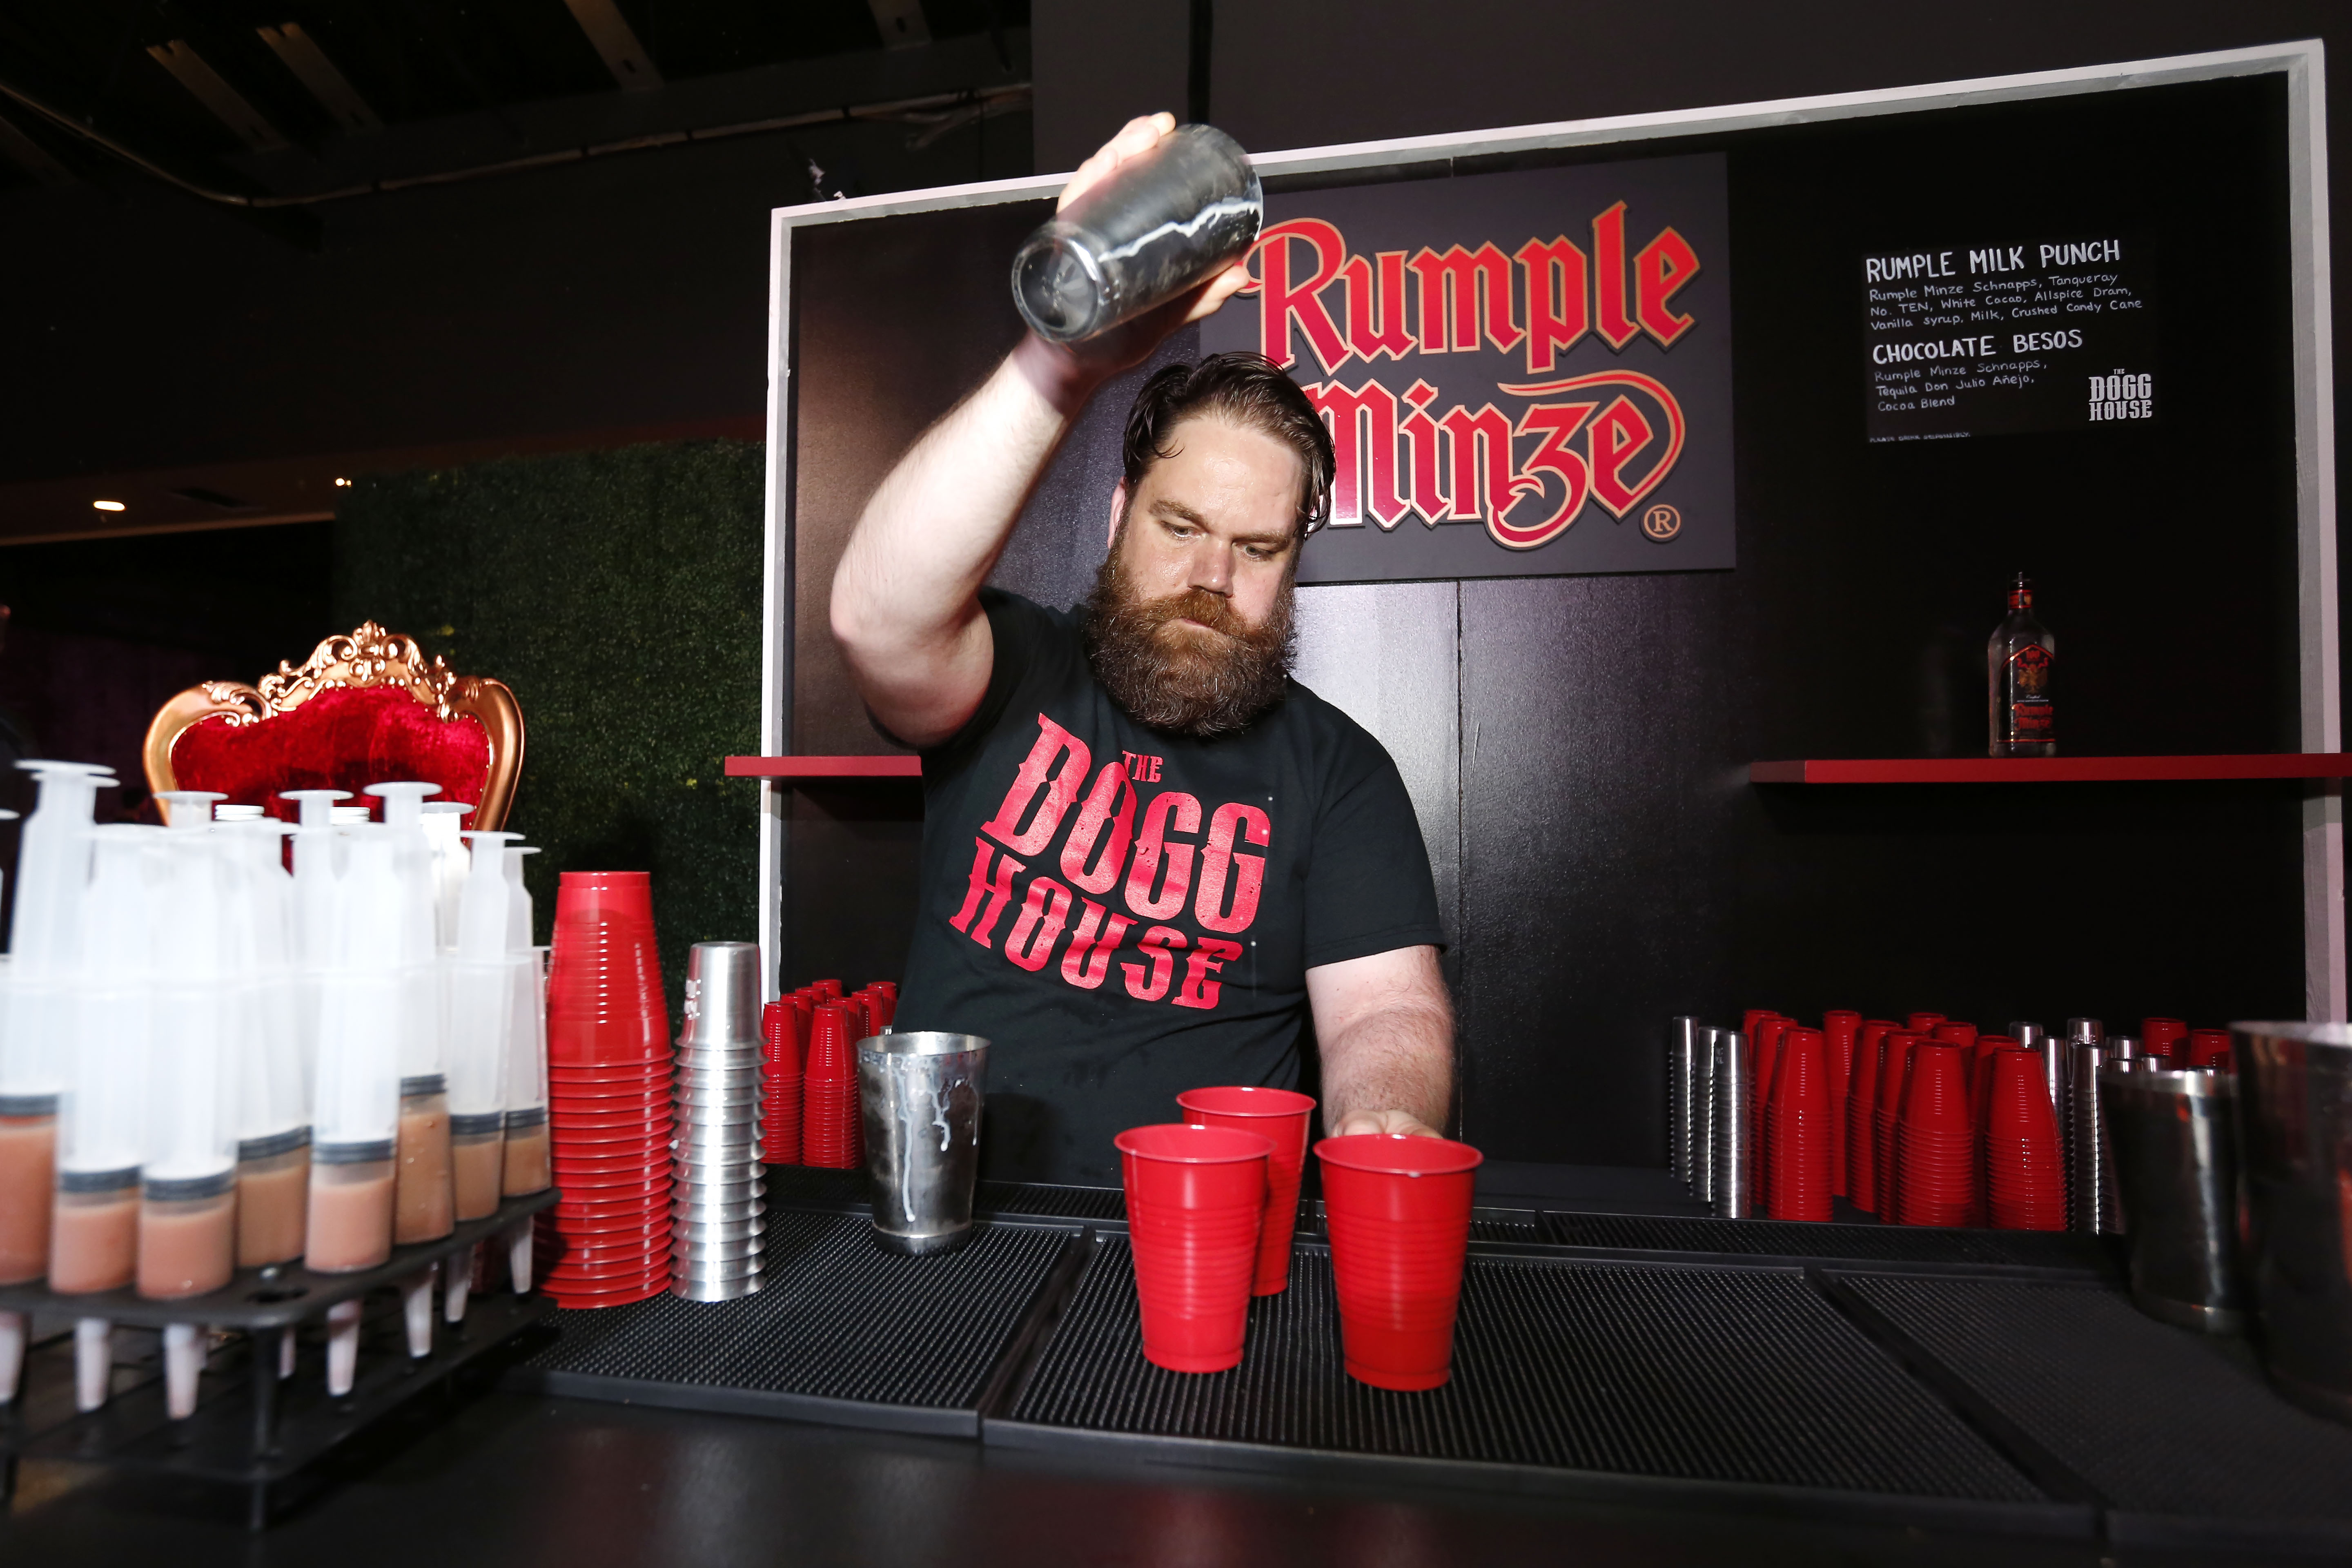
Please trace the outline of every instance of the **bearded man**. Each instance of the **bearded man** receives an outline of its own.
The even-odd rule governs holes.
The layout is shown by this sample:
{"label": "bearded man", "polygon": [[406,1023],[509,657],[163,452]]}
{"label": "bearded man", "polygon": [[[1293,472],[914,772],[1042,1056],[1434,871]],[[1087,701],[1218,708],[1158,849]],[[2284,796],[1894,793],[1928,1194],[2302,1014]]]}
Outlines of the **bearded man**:
{"label": "bearded man", "polygon": [[[1141,388],[1127,423],[1123,477],[1111,498],[1112,543],[1091,598],[1076,612],[1055,612],[983,585],[1040,475],[1096,389],[1249,281],[1238,266],[1183,299],[1103,337],[1062,348],[1028,336],[993,374],[908,450],[866,506],[834,582],[831,625],[877,724],[922,753],[926,808],[920,900],[896,1026],[973,1033],[992,1039],[982,1171],[998,1179],[1116,1184],[1118,1130],[1181,1119],[1174,1095],[1202,1085],[1297,1085],[1307,1039],[1318,1049],[1325,1130],[1429,1135],[1444,1121],[1452,1092],[1452,1013],[1437,962],[1440,923],[1426,850],[1395,763],[1362,728],[1291,679],[1295,571],[1307,534],[1329,514],[1330,436],[1298,386],[1262,356],[1228,353],[1157,372]],[[1165,114],[1131,122],[1076,174],[1063,203],[1174,129]]]}

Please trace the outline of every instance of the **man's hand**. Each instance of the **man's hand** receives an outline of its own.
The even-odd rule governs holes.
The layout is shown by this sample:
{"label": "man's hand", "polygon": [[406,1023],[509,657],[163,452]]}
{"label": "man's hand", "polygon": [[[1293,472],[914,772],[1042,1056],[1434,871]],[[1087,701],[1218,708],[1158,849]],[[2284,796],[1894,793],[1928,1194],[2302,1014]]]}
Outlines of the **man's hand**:
{"label": "man's hand", "polygon": [[[1175,300],[1083,344],[1054,346],[1029,333],[992,375],[915,443],[869,499],[834,577],[829,624],[869,710],[889,732],[917,748],[943,742],[969,720],[983,698],[992,668],[993,637],[976,596],[1003,549],[1028,496],[1074,421],[1103,380],[1143,361],[1172,331],[1212,312],[1249,279],[1238,265]],[[1063,192],[1064,205],[1174,131],[1173,116],[1160,114],[1133,121],[1082,166]]]}
{"label": "man's hand", "polygon": [[1307,970],[1307,981],[1321,1056],[1324,1124],[1333,1137],[1372,1132],[1438,1137],[1451,1102],[1453,1078],[1452,1013],[1434,949],[1424,944]]}
{"label": "man's hand", "polygon": [[1381,1135],[1442,1137],[1441,1131],[1423,1123],[1407,1111],[1392,1110],[1354,1111],[1329,1128],[1329,1136]]}

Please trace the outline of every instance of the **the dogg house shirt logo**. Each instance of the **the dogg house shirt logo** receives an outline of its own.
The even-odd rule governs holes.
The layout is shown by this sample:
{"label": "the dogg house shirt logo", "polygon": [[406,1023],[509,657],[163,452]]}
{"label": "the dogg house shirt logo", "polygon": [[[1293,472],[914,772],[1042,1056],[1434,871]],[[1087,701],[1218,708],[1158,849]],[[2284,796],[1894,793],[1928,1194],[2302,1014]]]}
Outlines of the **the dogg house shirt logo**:
{"label": "the dogg house shirt logo", "polygon": [[975,836],[968,884],[950,926],[1015,966],[1087,992],[1115,984],[1138,1001],[1211,1011],[1219,1005],[1223,964],[1244,956],[1242,938],[1256,920],[1275,826],[1268,811],[1254,801],[1212,802],[1171,787],[1139,802],[1137,780],[1157,781],[1161,758],[1125,752],[1097,763],[1087,742],[1041,711],[1037,737],[998,805]]}
{"label": "the dogg house shirt logo", "polygon": [[1713,154],[1274,195],[1251,265],[1255,285],[1202,326],[1202,350],[1255,349],[1286,368],[1326,417],[1338,456],[1331,522],[1303,551],[1298,580],[1308,583],[1731,567],[1729,265],[1723,159]]}

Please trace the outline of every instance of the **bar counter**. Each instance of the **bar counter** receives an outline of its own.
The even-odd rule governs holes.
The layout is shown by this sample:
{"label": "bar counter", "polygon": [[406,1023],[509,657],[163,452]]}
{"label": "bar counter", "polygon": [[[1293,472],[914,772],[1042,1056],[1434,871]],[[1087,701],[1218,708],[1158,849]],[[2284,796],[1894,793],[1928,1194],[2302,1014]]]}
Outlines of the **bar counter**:
{"label": "bar counter", "polygon": [[1118,1194],[1084,1188],[986,1187],[987,1229],[946,1258],[886,1258],[866,1238],[856,1182],[826,1173],[772,1173],[768,1289],[744,1300],[564,1313],[488,1387],[420,1407],[317,1467],[266,1535],[248,1537],[233,1494],[28,1461],[0,1546],[12,1562],[121,1561],[153,1547],[174,1563],[457,1562],[1330,1563],[1940,1561],[2241,1563],[2352,1549],[2352,1433],[2278,1400],[2242,1344],[2171,1330],[2132,1310],[2105,1245],[2075,1236],[1706,1220],[1664,1173],[1503,1166],[1484,1174],[1452,1383],[1430,1394],[1387,1394],[1344,1378],[1317,1209],[1307,1200],[1290,1289],[1255,1304],[1243,1367],[1192,1378],[1142,1363]]}

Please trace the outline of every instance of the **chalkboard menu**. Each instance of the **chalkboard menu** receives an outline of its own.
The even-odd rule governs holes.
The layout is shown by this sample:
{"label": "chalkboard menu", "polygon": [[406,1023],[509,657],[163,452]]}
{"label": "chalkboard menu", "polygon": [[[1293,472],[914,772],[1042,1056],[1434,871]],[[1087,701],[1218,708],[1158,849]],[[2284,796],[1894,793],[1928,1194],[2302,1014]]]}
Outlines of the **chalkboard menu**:
{"label": "chalkboard menu", "polygon": [[1866,361],[1866,432],[1871,442],[1922,440],[2148,421],[2158,415],[2153,244],[2140,237],[2093,235],[2000,240],[1869,254],[1860,258]]}

